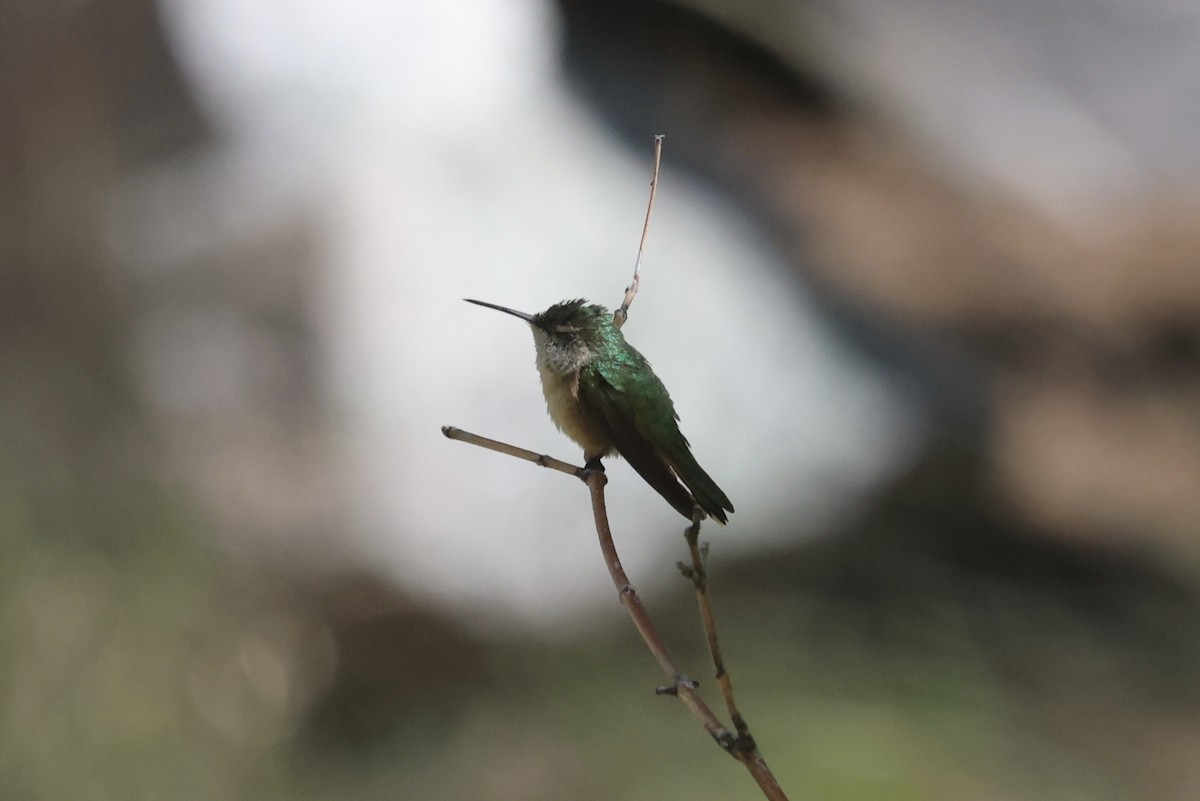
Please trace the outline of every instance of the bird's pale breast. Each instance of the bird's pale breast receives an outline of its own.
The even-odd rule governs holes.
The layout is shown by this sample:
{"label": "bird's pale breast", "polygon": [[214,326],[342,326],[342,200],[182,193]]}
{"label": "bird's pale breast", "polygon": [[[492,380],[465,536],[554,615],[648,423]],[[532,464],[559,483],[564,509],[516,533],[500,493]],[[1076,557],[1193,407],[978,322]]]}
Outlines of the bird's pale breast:
{"label": "bird's pale breast", "polygon": [[564,375],[555,372],[539,363],[538,367],[549,414],[556,426],[583,448],[586,460],[606,455],[614,450],[613,444],[593,422],[578,399],[579,380],[578,371]]}

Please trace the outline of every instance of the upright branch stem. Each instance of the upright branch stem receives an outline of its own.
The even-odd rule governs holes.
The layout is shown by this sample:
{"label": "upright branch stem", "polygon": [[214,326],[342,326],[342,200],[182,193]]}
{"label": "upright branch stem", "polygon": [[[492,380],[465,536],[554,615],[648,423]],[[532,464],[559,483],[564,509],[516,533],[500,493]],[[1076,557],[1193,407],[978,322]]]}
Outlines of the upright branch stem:
{"label": "upright branch stem", "polygon": [[621,306],[614,313],[614,323],[618,328],[622,326],[626,320],[628,311],[638,291],[640,283],[640,277],[644,248],[656,195],[664,135],[659,134],[654,137],[654,163],[648,204],[638,248],[633,277],[625,292]]}
{"label": "upright branch stem", "polygon": [[624,570],[615,547],[606,510],[604,491],[607,479],[603,470],[589,471],[585,480],[590,492],[594,519],[602,553],[611,578],[618,592],[620,602],[626,609],[640,635],[662,669],[673,680],[673,685],[659,690],[660,694],[670,694],[678,696],[718,744],[727,751],[734,752],[736,740],[696,692],[697,684],[684,675],[670,654],[661,635],[651,621],[648,613]]}

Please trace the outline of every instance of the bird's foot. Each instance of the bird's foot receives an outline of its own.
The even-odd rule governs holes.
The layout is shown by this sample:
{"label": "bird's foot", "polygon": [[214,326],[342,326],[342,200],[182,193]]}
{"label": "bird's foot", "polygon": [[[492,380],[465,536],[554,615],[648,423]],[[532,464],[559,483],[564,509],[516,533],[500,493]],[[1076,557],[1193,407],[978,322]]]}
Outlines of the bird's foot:
{"label": "bird's foot", "polygon": [[594,457],[586,460],[584,467],[578,474],[581,480],[587,483],[589,478],[596,473],[604,474],[605,470],[600,457]]}

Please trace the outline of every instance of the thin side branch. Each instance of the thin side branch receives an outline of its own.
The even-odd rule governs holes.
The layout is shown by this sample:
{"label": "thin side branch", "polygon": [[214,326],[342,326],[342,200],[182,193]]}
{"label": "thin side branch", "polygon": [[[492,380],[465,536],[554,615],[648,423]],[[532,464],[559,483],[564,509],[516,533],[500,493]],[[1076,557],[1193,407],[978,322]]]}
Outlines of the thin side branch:
{"label": "thin side branch", "polygon": [[786,797],[758,748],[747,723],[736,706],[731,678],[725,667],[719,644],[714,614],[708,592],[708,579],[707,568],[708,544],[699,542],[700,523],[703,518],[702,512],[697,508],[691,525],[684,531],[692,562],[691,566],[679,564],[680,571],[691,580],[696,591],[698,604],[706,639],[715,670],[715,675],[732,721],[737,732],[737,752],[735,756],[744,763],[757,782],[767,798],[777,801]]}
{"label": "thin side branch", "polygon": [[452,426],[444,426],[440,429],[447,438],[464,442],[518,458],[538,465],[574,476],[582,479],[586,477],[584,469],[544,454],[540,454],[505,443],[480,436]]}
{"label": "thin side branch", "polygon": [[627,319],[629,309],[638,291],[640,283],[640,275],[644,249],[655,199],[661,162],[662,146],[665,135],[659,134],[654,137],[654,163],[651,182],[649,199],[638,249],[632,281],[626,289],[621,306],[614,313],[614,323],[619,329]]}
{"label": "thin side branch", "polygon": [[701,619],[716,678],[731,719],[738,734],[740,747],[752,750],[756,747],[746,722],[736,705],[731,677],[725,666],[719,643],[714,613],[708,591],[707,557],[708,553],[708,543],[699,544],[700,515],[696,514],[692,524],[684,531],[691,558],[691,567],[679,562],[679,567],[684,576],[690,579],[695,589]]}

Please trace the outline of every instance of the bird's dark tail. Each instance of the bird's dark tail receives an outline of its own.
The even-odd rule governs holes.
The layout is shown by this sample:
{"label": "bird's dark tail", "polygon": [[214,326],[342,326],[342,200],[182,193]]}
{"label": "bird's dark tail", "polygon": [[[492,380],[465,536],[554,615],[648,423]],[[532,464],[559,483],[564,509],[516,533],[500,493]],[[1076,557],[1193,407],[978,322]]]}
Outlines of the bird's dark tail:
{"label": "bird's dark tail", "polygon": [[619,452],[636,472],[678,512],[691,521],[695,506],[699,506],[712,518],[722,524],[727,522],[726,512],[733,512],[732,504],[716,484],[699,466],[685,444],[682,449],[682,459],[676,454],[669,455],[654,451],[651,447],[632,448],[627,446]]}
{"label": "bird's dark tail", "polygon": [[[726,495],[715,482],[699,465],[686,444],[666,455],[671,468],[679,479],[690,491],[696,505],[700,506],[710,517],[722,524],[727,523],[727,513],[734,513],[734,507]],[[690,519],[691,509],[685,512],[673,503],[676,509]]]}

